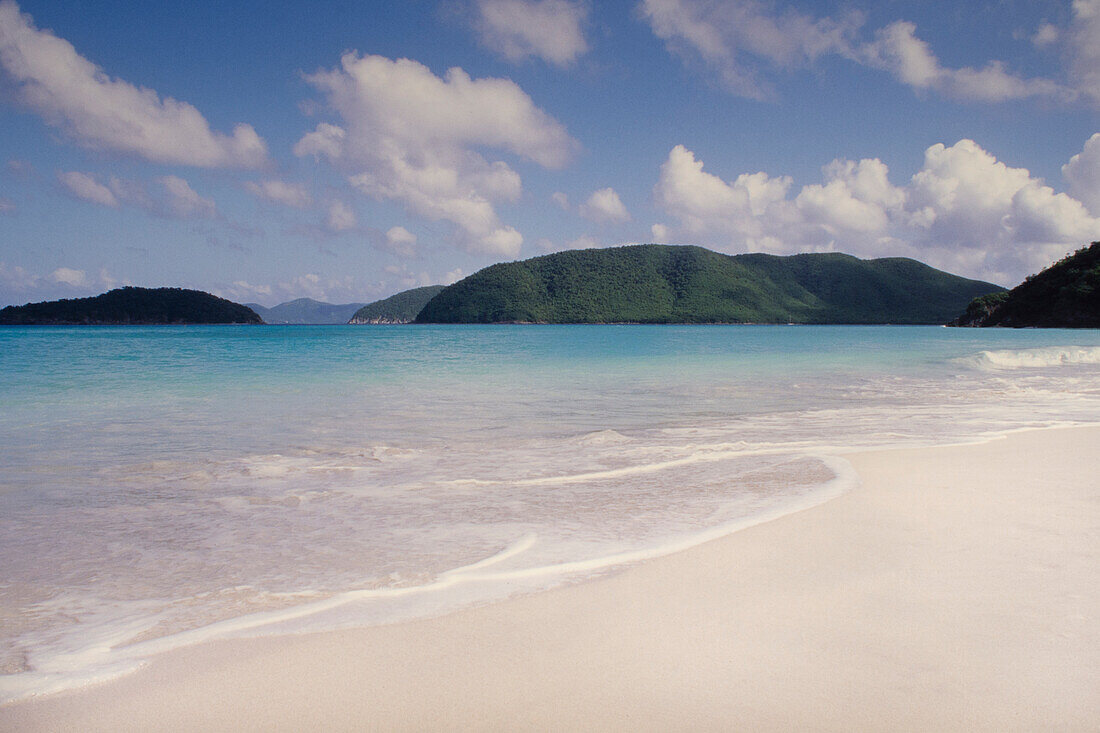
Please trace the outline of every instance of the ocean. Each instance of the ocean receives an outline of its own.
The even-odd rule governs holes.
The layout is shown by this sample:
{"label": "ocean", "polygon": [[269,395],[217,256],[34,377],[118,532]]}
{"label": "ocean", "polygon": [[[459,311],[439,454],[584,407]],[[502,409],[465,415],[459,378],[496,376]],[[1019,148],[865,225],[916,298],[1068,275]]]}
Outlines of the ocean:
{"label": "ocean", "polygon": [[811,326],[284,326],[0,328],[0,702],[126,673],[157,652],[212,638],[344,628],[427,616],[598,575],[826,500],[857,482],[843,456],[867,448],[987,441],[1018,429],[1100,423],[1100,331]]}

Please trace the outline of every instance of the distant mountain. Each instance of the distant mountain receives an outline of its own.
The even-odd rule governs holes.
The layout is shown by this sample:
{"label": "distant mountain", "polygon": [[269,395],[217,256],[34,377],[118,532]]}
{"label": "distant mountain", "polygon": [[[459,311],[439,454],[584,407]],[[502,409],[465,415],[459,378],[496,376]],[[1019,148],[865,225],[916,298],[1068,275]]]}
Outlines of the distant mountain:
{"label": "distant mountain", "polygon": [[863,260],[837,253],[778,256],[762,254],[724,255],[696,246],[644,245],[562,252],[517,262],[492,265],[442,290],[421,309],[417,322],[458,323],[524,322],[557,323],[847,323],[942,324],[962,310],[974,297],[1004,289],[994,284],[961,278],[906,258]]}
{"label": "distant mountain", "polygon": [[245,304],[262,317],[265,323],[272,324],[318,325],[325,324],[344,324],[364,303],[332,304],[307,298],[300,298],[269,308],[253,303]]}
{"label": "distant mountain", "polygon": [[957,326],[975,326],[1100,328],[1100,242],[1095,242],[1038,273],[1011,290],[975,299],[967,308],[965,313],[950,324]]}
{"label": "distant mountain", "polygon": [[260,317],[248,307],[199,291],[174,288],[157,288],[123,287],[94,297],[62,300],[7,307],[0,310],[0,325],[97,325],[217,324],[225,323],[262,324]]}
{"label": "distant mountain", "polygon": [[432,285],[413,289],[401,292],[382,300],[377,301],[364,306],[355,313],[348,322],[354,324],[400,324],[413,322],[426,303],[443,290],[444,286]]}

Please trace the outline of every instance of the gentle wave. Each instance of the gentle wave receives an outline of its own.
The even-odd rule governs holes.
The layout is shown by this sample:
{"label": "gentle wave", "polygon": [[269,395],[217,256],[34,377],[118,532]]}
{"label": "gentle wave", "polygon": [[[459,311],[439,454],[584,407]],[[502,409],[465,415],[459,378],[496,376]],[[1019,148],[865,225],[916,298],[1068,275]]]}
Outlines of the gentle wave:
{"label": "gentle wave", "polygon": [[[88,356],[82,331],[55,337],[46,353],[0,351],[14,399],[0,411],[0,611],[0,699],[61,689],[121,673],[166,649],[211,638],[373,625],[433,615],[606,572],[606,568],[671,552],[821,500],[843,486],[844,467],[828,457],[868,448],[980,441],[1019,428],[1100,421],[1100,334],[1080,333],[1079,346],[1066,346],[1066,333],[923,329],[781,328],[639,329],[304,331],[292,346],[310,369],[282,379],[270,358],[258,379],[246,378],[261,345],[245,341],[224,350],[224,330],[188,342],[213,368],[142,381],[143,369],[117,374],[116,359]],[[128,331],[103,345],[129,355],[125,339],[132,339],[166,365],[188,356],[162,332]],[[393,358],[395,338],[417,356],[378,382],[374,365]],[[85,390],[52,394],[45,387],[70,379],[72,353],[83,371]],[[466,354],[464,373],[452,374],[456,348]],[[42,382],[39,375],[55,356],[54,379]]]}
{"label": "gentle wave", "polygon": [[972,364],[980,368],[1001,370],[1018,369],[1030,369],[1068,365],[1093,365],[1100,364],[1100,347],[1083,347],[1068,346],[1064,347],[1052,347],[1018,350],[1003,350],[983,351],[968,360]]}
{"label": "gentle wave", "polygon": [[424,584],[357,589],[310,601],[310,592],[297,593],[299,602],[284,608],[241,615],[167,636],[133,642],[151,618],[141,615],[105,623],[91,639],[38,661],[38,668],[15,675],[0,675],[0,704],[34,695],[48,694],[119,677],[138,669],[152,656],[175,649],[217,639],[330,630],[406,620],[445,613],[475,603],[503,599],[516,594],[546,589],[571,579],[590,577],[600,572],[680,552],[740,531],[823,503],[858,486],[860,481],[849,463],[840,457],[816,456],[815,460],[828,470],[832,477],[794,500],[748,512],[737,512],[735,519],[654,545],[607,555],[543,565],[500,567],[531,552],[540,538],[529,532],[484,559],[443,572]]}

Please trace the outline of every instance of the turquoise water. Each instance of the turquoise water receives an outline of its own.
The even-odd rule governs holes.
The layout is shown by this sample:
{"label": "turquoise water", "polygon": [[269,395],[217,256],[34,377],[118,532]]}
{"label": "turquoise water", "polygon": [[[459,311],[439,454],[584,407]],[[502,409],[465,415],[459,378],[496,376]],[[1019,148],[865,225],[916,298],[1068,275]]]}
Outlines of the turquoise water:
{"label": "turquoise water", "polygon": [[1100,422],[1100,331],[983,330],[903,327],[705,326],[544,326],[276,327],[0,328],[0,669],[0,700],[122,672],[155,651],[213,636],[307,630],[405,619],[539,588],[673,549],[827,497],[851,480],[841,456],[858,448],[981,440],[1023,427]]}

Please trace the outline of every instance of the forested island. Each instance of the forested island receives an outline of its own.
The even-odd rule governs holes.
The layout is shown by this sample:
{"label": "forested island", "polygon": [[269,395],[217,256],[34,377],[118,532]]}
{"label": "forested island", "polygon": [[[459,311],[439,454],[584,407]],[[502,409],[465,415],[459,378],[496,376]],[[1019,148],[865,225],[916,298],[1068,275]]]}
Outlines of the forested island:
{"label": "forested island", "polygon": [[0,309],[0,325],[153,325],[176,324],[259,324],[263,322],[257,314],[247,307],[201,291],[173,288],[122,287],[94,297],[35,303],[19,306],[10,306]]}
{"label": "forested island", "polygon": [[378,325],[405,324],[413,322],[424,306],[445,287],[441,285],[433,285],[406,290],[384,299],[368,304],[357,310],[348,322],[352,324],[373,324]]}
{"label": "forested island", "polygon": [[959,277],[906,258],[861,259],[837,253],[778,256],[763,254],[723,255],[697,246],[644,245],[562,252],[521,261],[490,266],[438,292],[415,317],[417,323],[689,323],[942,324],[959,315],[975,297],[1004,290],[995,284]]}
{"label": "forested island", "polygon": [[1094,242],[1027,279],[1012,290],[991,294],[975,299],[968,307],[965,313],[950,324],[956,326],[972,326],[1100,328],[1100,242]]}
{"label": "forested island", "polygon": [[[782,256],[759,254],[725,255],[696,246],[640,245],[563,252],[487,267],[451,286],[421,286],[357,308],[349,324],[452,323],[686,323],[919,324],[1030,327],[1100,327],[1100,241],[1071,254],[1010,291],[991,283],[959,277],[906,258],[859,259],[839,252]],[[93,297],[27,304],[0,309],[0,325],[264,323],[253,309],[201,291],[172,288],[124,287]],[[264,311],[279,322],[332,322],[357,304],[334,305],[301,298]]]}

